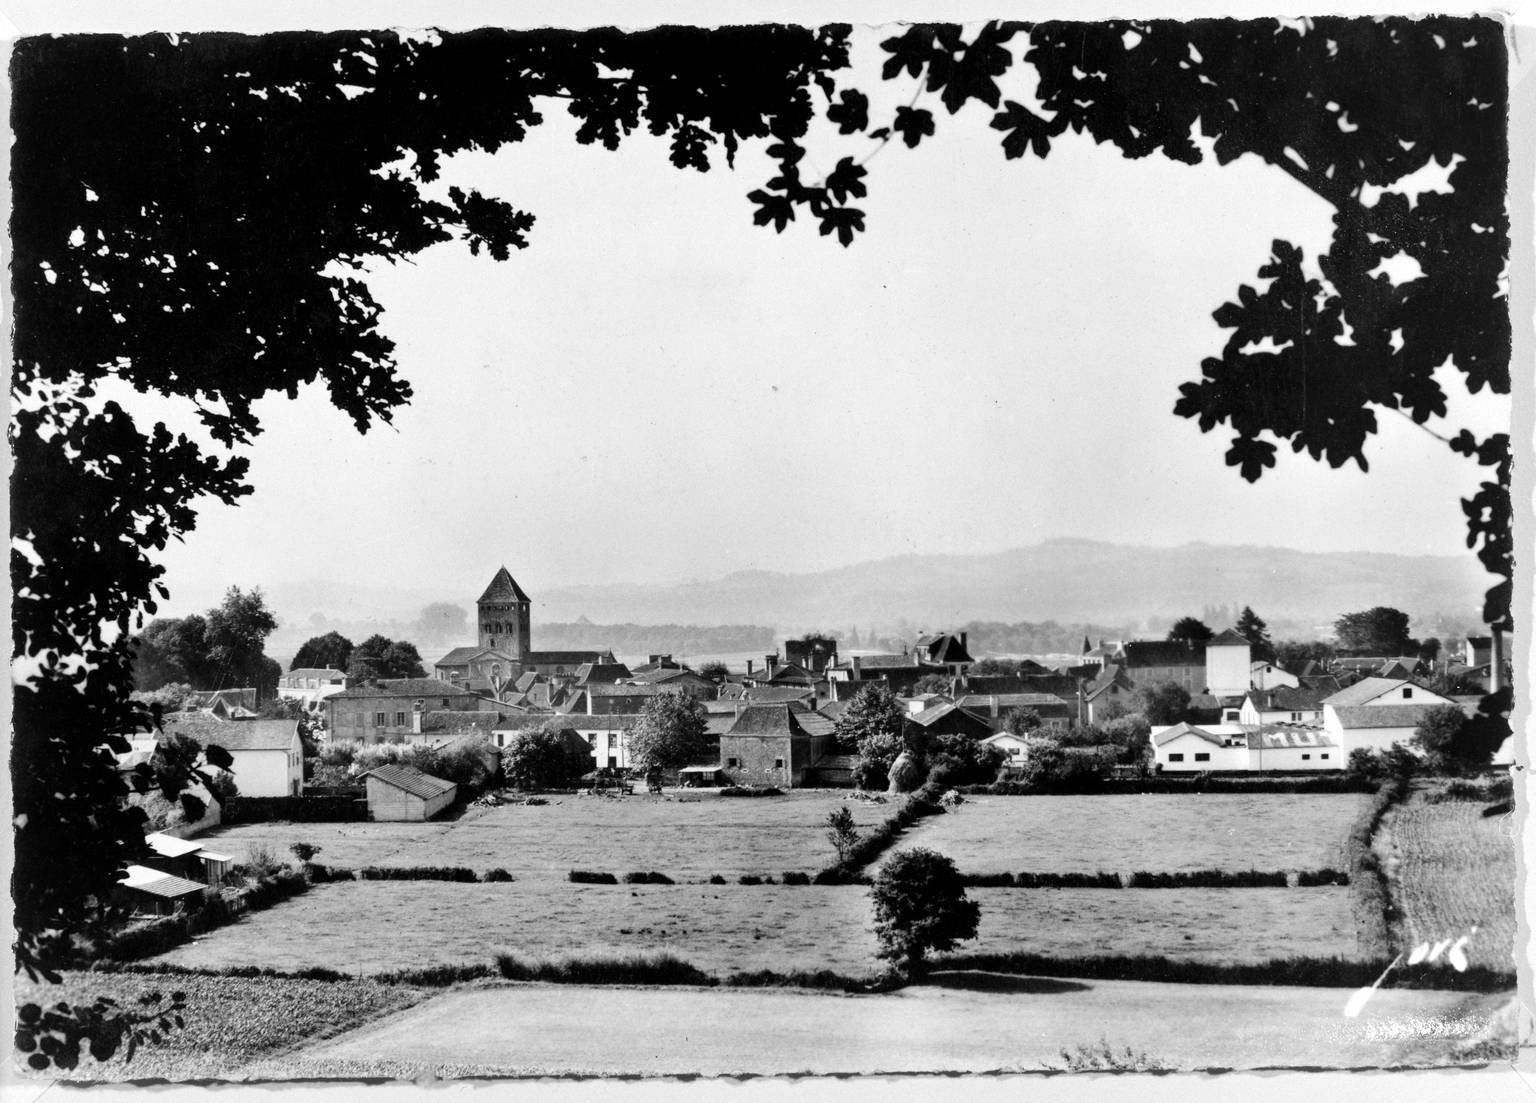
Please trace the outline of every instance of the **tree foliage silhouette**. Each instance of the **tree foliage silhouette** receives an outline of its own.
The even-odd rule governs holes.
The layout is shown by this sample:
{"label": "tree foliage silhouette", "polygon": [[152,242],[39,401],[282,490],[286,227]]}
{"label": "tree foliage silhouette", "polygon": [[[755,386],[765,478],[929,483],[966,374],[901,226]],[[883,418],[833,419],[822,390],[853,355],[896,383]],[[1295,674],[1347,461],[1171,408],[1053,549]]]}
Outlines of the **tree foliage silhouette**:
{"label": "tree foliage silhouette", "polygon": [[[917,146],[936,130],[935,112],[985,104],[1008,158],[1045,157],[1068,130],[1112,143],[1127,156],[1199,162],[1198,124],[1222,164],[1251,152],[1334,205],[1334,242],[1312,272],[1298,248],[1277,240],[1258,278],[1214,314],[1227,342],[1180,394],[1174,413],[1235,433],[1226,461],[1251,481],[1274,465],[1278,441],[1336,466],[1358,462],[1384,408],[1424,425],[1447,408],[1438,370],[1448,362],[1470,392],[1509,393],[1509,322],[1500,276],[1508,246],[1505,46],[1498,23],[1478,18],[1269,22],[917,25],[886,41],[883,79],[915,84],[911,103],[873,119],[867,93],[836,83],[849,58],[847,26],[448,34],[407,39],[391,33],[28,38],[13,49],[13,219],[12,514],[13,650],[26,674],[15,690],[16,944],[20,967],[51,974],[141,841],[113,755],[150,716],[132,699],[131,637],[167,596],[157,555],[194,526],[199,499],[233,503],[251,492],[245,448],[261,430],[256,401],[318,383],[362,431],[411,400],[362,272],[369,261],[402,259],[450,239],[500,260],[529,245],[535,216],[507,201],[456,188],[434,193],[443,157],[519,142],[554,103],[578,119],[577,141],[613,149],[639,128],[666,139],[676,167],[704,171],[748,141],[763,141],[779,171],[749,196],[753,221],[783,231],[803,213],[846,247],[865,229],[866,145]],[[1489,591],[1484,620],[1508,626],[1511,565],[1508,435],[1461,432],[1437,435],[1490,474],[1464,506],[1469,545],[1500,582]],[[134,415],[119,400],[131,390],[190,402],[215,442],[214,450]],[[855,150],[820,180],[804,176],[805,138],[821,109]],[[1452,168],[1446,194],[1366,196],[1430,162]],[[1019,48],[1038,78],[1038,103],[1004,100],[999,85]],[[1422,275],[1397,285],[1377,267],[1388,257],[1412,258]],[[56,1026],[114,1036],[109,1023],[59,1012]]]}

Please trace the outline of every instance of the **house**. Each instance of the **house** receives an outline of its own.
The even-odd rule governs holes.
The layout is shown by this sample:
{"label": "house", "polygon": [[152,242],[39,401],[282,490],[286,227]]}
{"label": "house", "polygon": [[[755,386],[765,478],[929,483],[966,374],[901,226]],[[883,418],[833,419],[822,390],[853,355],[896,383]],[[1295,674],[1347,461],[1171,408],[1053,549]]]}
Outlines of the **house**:
{"label": "house", "polygon": [[666,684],[651,684],[647,685],[625,684],[613,685],[591,684],[583,688],[586,700],[586,712],[590,715],[623,714],[639,713],[647,701],[662,694],[676,692],[675,688]]}
{"label": "house", "polygon": [[1068,730],[1077,719],[1077,706],[1075,701],[1068,701],[1051,694],[1033,693],[1015,693],[1011,694],[963,695],[955,702],[958,706],[986,719],[994,731],[1002,730],[1009,713],[1015,710],[1030,710],[1040,717],[1043,729]]}
{"label": "house", "polygon": [[620,680],[636,685],[649,685],[660,686],[668,689],[688,692],[701,699],[712,697],[716,694],[716,686],[711,680],[686,667],[659,667],[653,670],[637,673]]}
{"label": "house", "polygon": [[1237,722],[1249,725],[1261,725],[1284,722],[1321,724],[1322,718],[1322,700],[1330,694],[1321,690],[1302,688],[1298,686],[1265,690],[1255,689],[1246,694],[1237,715]]}
{"label": "house", "polygon": [[794,788],[802,785],[811,767],[826,756],[831,746],[830,732],[813,735],[805,726],[809,716],[789,703],[745,705],[728,731],[720,736],[720,766],[722,774],[733,784]]}
{"label": "house", "polygon": [[452,803],[457,793],[457,786],[453,783],[431,776],[412,766],[390,763],[363,774],[370,818],[378,822],[419,822],[428,820]]}
{"label": "house", "polygon": [[1195,725],[1186,723],[1152,729],[1150,740],[1156,767],[1166,772],[1245,771],[1250,769],[1246,730],[1236,725]]}
{"label": "house", "polygon": [[1026,766],[1029,755],[1029,738],[1007,732],[1001,732],[990,736],[983,740],[986,745],[998,748],[1005,756],[1002,764],[1005,769],[1016,770]]}
{"label": "house", "polygon": [[131,864],[126,867],[126,878],[115,885],[114,897],[118,902],[132,907],[136,913],[163,915],[171,914],[179,904],[195,908],[205,894],[208,887],[197,881],[171,874],[150,866]]}
{"label": "house", "polygon": [[1432,706],[1457,703],[1407,680],[1368,677],[1323,699],[1323,729],[1340,748],[1346,759],[1353,750],[1364,748],[1383,751],[1395,744],[1407,745],[1412,741],[1416,727]]}
{"label": "house", "polygon": [[166,833],[156,832],[145,835],[145,842],[152,852],[143,864],[160,871],[215,887],[231,869],[233,860],[231,856],[209,850],[200,842],[177,837]]}
{"label": "house", "polygon": [[1187,640],[1133,641],[1123,643],[1113,660],[1122,667],[1126,677],[1138,688],[1168,682],[1178,685],[1193,695],[1202,691],[1208,683],[1205,644]]}
{"label": "house", "polygon": [[459,688],[469,689],[479,693],[499,694],[507,686],[513,683],[522,671],[517,657],[501,649],[476,646],[455,647],[433,664],[433,676]]}
{"label": "house", "polygon": [[968,632],[946,633],[920,636],[916,642],[915,651],[927,665],[942,667],[949,673],[957,676],[962,675],[975,662],[968,650]]}
{"label": "house", "polygon": [[255,717],[259,702],[257,690],[252,687],[208,691],[198,691],[188,696],[181,707],[183,712],[197,712],[221,720],[245,719]]}
{"label": "house", "polygon": [[1256,661],[1251,664],[1249,679],[1251,687],[1260,690],[1268,690],[1282,687],[1295,688],[1301,684],[1297,675],[1272,662],[1264,661]]}
{"label": "house", "polygon": [[782,663],[776,653],[764,655],[764,665],[760,670],[754,670],[752,661],[748,660],[746,673],[742,678],[742,684],[749,686],[793,686],[813,687],[823,679],[809,669],[797,663]]}
{"label": "house", "polygon": [[306,710],[314,711],[325,698],[346,688],[346,676],[344,672],[331,668],[295,668],[280,676],[278,680],[277,694],[280,699],[299,700]]}
{"label": "house", "polygon": [[795,640],[786,640],[783,645],[787,664],[795,665],[815,675],[820,675],[829,666],[836,665],[838,661],[838,645],[836,640],[829,637],[811,634]]}
{"label": "house", "polygon": [[908,697],[903,697],[898,699],[900,703],[904,705],[909,715],[915,715],[924,711],[942,704],[953,704],[953,698],[945,694],[937,693],[924,693]]}
{"label": "house", "polygon": [[325,702],[330,739],[370,742],[424,742],[418,714],[430,711],[470,711],[479,707],[480,695],[462,685],[455,685],[436,678],[409,678],[405,679],[369,679],[328,697]]}
{"label": "house", "polygon": [[1228,627],[1205,644],[1206,669],[1204,686],[1207,692],[1217,697],[1240,696],[1250,690],[1252,661],[1250,640]]}
{"label": "house", "polygon": [[573,681],[576,686],[584,686],[590,683],[605,683],[610,684],[630,680],[637,677],[623,662],[604,663],[590,662],[579,665]]}
{"label": "house", "polygon": [[1101,724],[1117,712],[1134,711],[1135,688],[1117,663],[1108,663],[1098,668],[1098,674],[1082,688],[1082,700],[1088,724]]}
{"label": "house", "polygon": [[905,722],[914,729],[923,730],[930,738],[945,735],[958,735],[981,741],[994,734],[994,729],[987,719],[953,703],[944,703],[907,716]]}
{"label": "house", "polygon": [[223,721],[204,716],[180,714],[166,720],[163,725],[167,734],[182,734],[194,739],[205,748],[214,744],[229,752],[233,761],[230,770],[241,795],[251,797],[299,796],[303,789],[303,752],[296,720],[245,720]]}

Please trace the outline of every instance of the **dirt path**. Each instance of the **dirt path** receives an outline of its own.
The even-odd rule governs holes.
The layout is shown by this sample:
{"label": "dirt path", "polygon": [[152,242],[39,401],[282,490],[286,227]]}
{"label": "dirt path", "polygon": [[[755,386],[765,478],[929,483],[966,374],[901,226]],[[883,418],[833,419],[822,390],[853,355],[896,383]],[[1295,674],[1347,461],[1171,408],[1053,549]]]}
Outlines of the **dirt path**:
{"label": "dirt path", "polygon": [[[787,991],[662,989],[511,985],[451,992],[337,1039],[242,1072],[265,1076],[641,1074],[761,1074],[1024,1070],[1063,1066],[1062,1050],[1104,1040],[1119,1052],[1129,1047],[1170,1068],[1357,1067],[1440,1060],[1456,1041],[1476,1036],[1508,997],[1408,991],[1380,991],[1357,1021],[1341,1016],[1349,989],[1172,985],[955,974],[925,986],[879,996],[840,996]],[[1438,1052],[1426,1040],[1444,1042]]]}

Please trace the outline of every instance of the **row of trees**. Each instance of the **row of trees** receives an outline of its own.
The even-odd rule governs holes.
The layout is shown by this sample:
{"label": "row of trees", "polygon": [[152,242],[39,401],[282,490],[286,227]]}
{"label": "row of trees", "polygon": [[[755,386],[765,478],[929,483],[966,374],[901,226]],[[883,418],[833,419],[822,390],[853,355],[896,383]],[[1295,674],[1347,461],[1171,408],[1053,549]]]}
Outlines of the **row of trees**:
{"label": "row of trees", "polygon": [[199,689],[255,687],[261,700],[274,695],[282,667],[264,654],[264,642],[278,625],[259,588],[245,591],[238,587],[229,587],[222,602],[205,613],[179,618],[161,618],[150,621],[133,640],[133,683],[138,691],[152,691],[175,682]]}
{"label": "row of trees", "polygon": [[322,636],[312,637],[303,644],[291,662],[290,669],[315,668],[330,668],[343,671],[352,679],[363,680],[373,678],[387,679],[425,677],[426,672],[417,648],[409,642],[392,640],[380,634],[372,635],[356,646],[340,633],[332,631]]}

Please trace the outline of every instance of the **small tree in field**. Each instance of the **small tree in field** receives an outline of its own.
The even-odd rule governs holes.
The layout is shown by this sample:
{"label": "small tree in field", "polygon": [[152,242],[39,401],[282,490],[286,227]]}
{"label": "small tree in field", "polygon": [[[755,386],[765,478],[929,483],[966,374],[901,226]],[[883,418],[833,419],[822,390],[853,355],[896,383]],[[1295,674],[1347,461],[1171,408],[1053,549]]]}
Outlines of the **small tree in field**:
{"label": "small tree in field", "polygon": [[923,847],[898,852],[881,866],[870,891],[875,913],[875,930],[880,944],[879,955],[911,973],[921,967],[927,952],[951,950],[958,942],[976,937],[980,906],[966,896],[964,882],[951,859]]}
{"label": "small tree in field", "polygon": [[828,828],[827,837],[837,851],[839,862],[845,862],[859,841],[860,837],[849,809],[845,805],[830,813],[827,820]]}
{"label": "small tree in field", "polygon": [[515,788],[528,791],[560,787],[585,770],[576,767],[563,730],[565,725],[557,721],[551,721],[536,729],[520,732],[511,739],[501,754],[501,766],[506,781]]}

